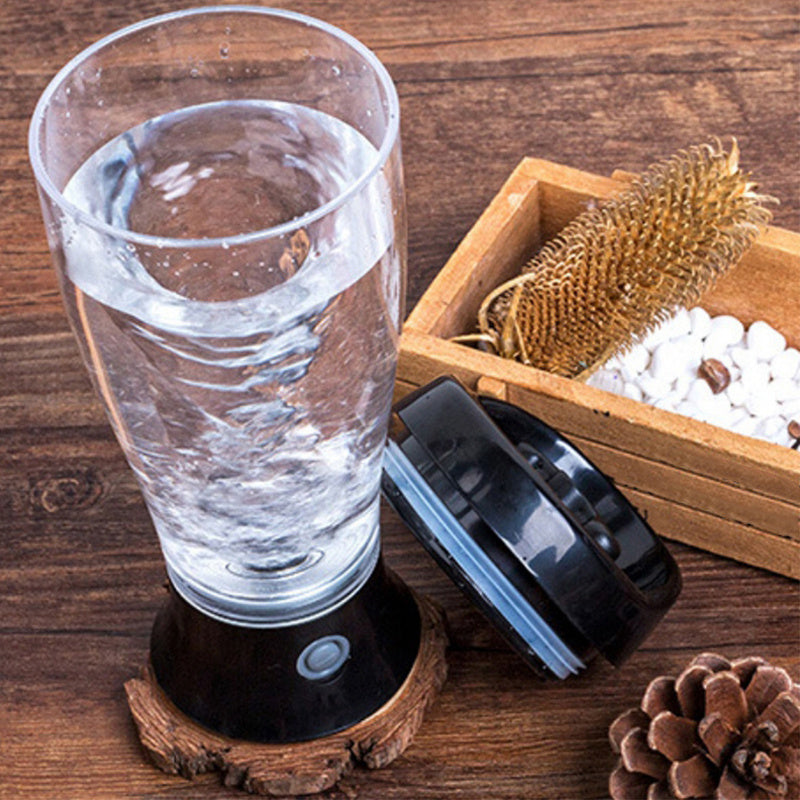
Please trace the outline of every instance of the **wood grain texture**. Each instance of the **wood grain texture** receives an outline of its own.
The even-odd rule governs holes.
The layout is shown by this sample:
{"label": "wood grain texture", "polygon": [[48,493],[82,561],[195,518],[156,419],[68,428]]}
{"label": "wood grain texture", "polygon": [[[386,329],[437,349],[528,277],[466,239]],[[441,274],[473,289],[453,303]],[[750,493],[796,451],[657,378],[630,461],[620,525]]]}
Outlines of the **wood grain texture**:
{"label": "wood grain texture", "polygon": [[[139,746],[122,689],[146,658],[150,626],[162,598],[163,566],[150,520],[77,355],[61,310],[26,152],[27,121],[49,78],[76,52],[101,36],[143,17],[196,4],[193,0],[108,0],[102,4],[63,0],[0,4],[0,582],[0,799],[89,800],[96,798],[229,798],[237,795],[212,774],[189,781],[154,770]],[[399,85],[409,217],[409,309],[417,300],[521,158],[528,154],[606,176],[619,166],[636,173],[659,157],[713,134],[736,134],[744,161],[765,191],[780,198],[774,224],[799,231],[797,94],[800,83],[798,7],[795,0],[635,2],[631,0],[450,0],[300,0],[284,4],[341,25],[376,51]],[[451,626],[450,676],[409,750],[384,770],[353,773],[328,800],[576,800],[603,797],[614,758],[607,743],[606,728],[618,713],[638,701],[651,676],[679,672],[695,653],[711,649],[732,657],[758,653],[800,675],[800,596],[795,582],[678,544],[669,544],[683,571],[684,589],[679,601],[639,652],[620,670],[595,661],[581,678],[560,684],[541,684],[453,587],[389,510],[382,517],[387,560],[412,586],[444,605]]]}

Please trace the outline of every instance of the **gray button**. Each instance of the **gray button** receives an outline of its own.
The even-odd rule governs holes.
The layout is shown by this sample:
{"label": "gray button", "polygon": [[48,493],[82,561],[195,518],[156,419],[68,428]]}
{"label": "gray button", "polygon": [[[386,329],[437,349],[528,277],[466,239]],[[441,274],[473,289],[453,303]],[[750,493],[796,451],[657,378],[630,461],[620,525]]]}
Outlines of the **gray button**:
{"label": "gray button", "polygon": [[297,659],[296,666],[298,673],[303,677],[309,680],[322,680],[331,676],[337,672],[349,657],[350,653],[350,642],[342,635],[330,635],[318,639],[306,646]]}

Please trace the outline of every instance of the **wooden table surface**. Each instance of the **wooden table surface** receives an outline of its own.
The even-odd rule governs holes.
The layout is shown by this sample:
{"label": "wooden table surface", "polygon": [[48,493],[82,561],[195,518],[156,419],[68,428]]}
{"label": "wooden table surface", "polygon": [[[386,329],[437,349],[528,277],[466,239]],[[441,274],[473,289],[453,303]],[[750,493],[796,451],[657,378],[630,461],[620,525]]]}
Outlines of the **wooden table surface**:
{"label": "wooden table surface", "polygon": [[[24,1],[0,5],[0,606],[0,798],[221,798],[235,795],[212,775],[191,782],[163,775],[148,764],[137,741],[121,688],[146,659],[150,625],[163,596],[164,572],[156,538],[138,491],[88,382],[62,312],[26,152],[27,124],[37,98],[57,69],[84,46],[127,23],[187,4],[184,0]],[[376,51],[399,85],[410,226],[409,309],[522,156],[533,155],[607,175],[616,167],[639,171],[653,160],[714,134],[738,136],[743,163],[780,202],[774,224],[800,230],[798,109],[799,13],[797,1],[500,0],[302,0],[285,4],[342,26]],[[800,674],[800,607],[797,584],[772,574],[670,542],[686,582],[680,600],[640,651],[619,670],[597,660],[581,678],[547,685],[538,682],[436,568],[388,509],[383,514],[386,559],[414,586],[445,606],[451,626],[450,674],[444,690],[407,753],[381,772],[357,772],[328,797],[368,800],[483,800],[603,797],[613,760],[605,735],[614,715],[637,702],[650,677],[676,671],[696,653],[710,649],[732,657],[758,653]]]}

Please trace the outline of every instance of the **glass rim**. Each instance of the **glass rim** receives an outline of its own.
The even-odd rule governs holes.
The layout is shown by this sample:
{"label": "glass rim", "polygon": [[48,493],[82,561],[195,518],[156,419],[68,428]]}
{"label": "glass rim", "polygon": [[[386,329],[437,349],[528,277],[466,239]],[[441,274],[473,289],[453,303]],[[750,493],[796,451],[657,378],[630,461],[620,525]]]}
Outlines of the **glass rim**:
{"label": "glass rim", "polygon": [[[279,8],[245,5],[227,5],[189,8],[147,18],[108,34],[82,50],[65,64],[49,82],[36,104],[29,127],[28,140],[29,159],[38,185],[57,206],[71,218],[101,233],[138,245],[161,248],[182,248],[187,249],[245,245],[286,235],[306,226],[343,206],[363,189],[386,164],[399,136],[399,101],[396,88],[386,68],[372,50],[344,30],[311,16]],[[159,236],[137,232],[108,223],[83,210],[68,200],[53,182],[43,162],[39,139],[47,107],[58,87],[88,58],[109,45],[141,30],[180,18],[224,13],[255,14],[297,22],[317,29],[340,40],[357,52],[374,71],[386,94],[388,105],[387,126],[374,162],[332,199],[298,217],[276,225],[244,233],[210,238],[182,238]]]}

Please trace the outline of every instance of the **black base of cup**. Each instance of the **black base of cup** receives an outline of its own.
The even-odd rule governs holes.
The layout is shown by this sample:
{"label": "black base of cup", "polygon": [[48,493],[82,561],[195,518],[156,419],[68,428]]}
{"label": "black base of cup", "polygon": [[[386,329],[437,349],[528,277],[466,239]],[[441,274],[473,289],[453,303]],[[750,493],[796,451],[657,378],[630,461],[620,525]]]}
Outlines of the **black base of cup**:
{"label": "black base of cup", "polygon": [[225,736],[259,742],[291,742],[319,738],[354,725],[376,711],[398,691],[416,659],[420,640],[420,617],[416,602],[402,580],[385,568],[381,558],[363,588],[346,603],[326,615],[298,625],[268,628],[251,628],[220,622],[198,611],[171,588],[169,598],[156,617],[151,638],[150,660],[160,687],[180,710],[201,724]]}

